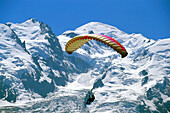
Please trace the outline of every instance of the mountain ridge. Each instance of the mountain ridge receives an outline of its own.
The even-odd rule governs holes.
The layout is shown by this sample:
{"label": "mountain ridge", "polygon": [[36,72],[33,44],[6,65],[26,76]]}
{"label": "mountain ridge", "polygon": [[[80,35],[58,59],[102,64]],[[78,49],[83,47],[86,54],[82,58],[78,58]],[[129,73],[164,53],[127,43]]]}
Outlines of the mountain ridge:
{"label": "mountain ridge", "polygon": [[[169,111],[169,86],[170,88],[169,79],[170,72],[169,59],[170,52],[169,48],[170,44],[170,39],[163,39],[156,41],[146,38],[140,34],[128,34],[112,26],[98,22],[91,22],[80,27],[74,30],[67,31],[57,37],[48,25],[35,19],[30,19],[25,22],[18,24],[9,23],[0,25],[1,32],[0,33],[0,47],[1,51],[0,68],[0,87],[3,89],[0,93],[0,100],[6,106],[4,102],[8,101],[13,108],[1,109],[1,111],[12,110],[16,108],[14,106],[21,102],[26,103],[28,102],[31,107],[28,106],[24,108],[19,105],[18,111],[37,111],[66,112],[70,110],[74,112],[165,112],[165,113]],[[129,54],[126,58],[121,59],[119,55],[110,48],[103,44],[95,41],[90,41],[71,55],[68,55],[65,51],[65,43],[76,35],[85,34],[90,34],[88,33],[102,34],[107,35],[116,39],[126,48]],[[92,90],[95,92],[96,100],[90,105],[86,106],[83,101],[88,90]],[[34,106],[44,106],[40,111],[38,107],[31,108]],[[37,99],[41,99],[32,104],[29,100],[33,101]],[[15,45],[10,46],[7,44],[13,44],[15,41]],[[14,37],[13,43],[10,38]],[[57,105],[53,107],[52,102]],[[50,104],[46,106],[46,102]],[[17,47],[21,48],[18,51]],[[8,76],[12,77],[9,80]],[[11,32],[14,36],[10,35]],[[9,50],[4,48],[10,48]],[[11,70],[14,73],[10,73]],[[69,106],[65,106],[68,104],[69,102]],[[9,66],[10,72],[8,69]]]}

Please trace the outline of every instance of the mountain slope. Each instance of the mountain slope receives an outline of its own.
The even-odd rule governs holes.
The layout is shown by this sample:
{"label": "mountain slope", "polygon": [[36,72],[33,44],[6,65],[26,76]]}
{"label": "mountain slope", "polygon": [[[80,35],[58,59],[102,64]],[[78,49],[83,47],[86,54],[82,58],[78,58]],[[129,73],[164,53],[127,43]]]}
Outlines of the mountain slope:
{"label": "mountain slope", "polygon": [[[53,92],[53,91],[58,88],[54,85],[61,86],[65,86],[67,81],[73,81],[69,78],[69,74],[73,72],[75,73],[79,73],[79,70],[75,66],[75,65],[68,61],[64,56],[57,38],[48,25],[38,21],[34,19],[29,20],[20,24],[7,23],[6,25],[1,24],[1,39],[0,43],[1,47],[1,58],[0,62],[1,66],[0,71],[1,75],[1,86],[2,90],[1,94],[1,98],[6,100],[16,102],[16,100],[20,100],[24,98],[32,99],[35,92],[40,97],[46,97],[49,92]],[[67,65],[71,65],[68,69]]]}
{"label": "mountain slope", "polygon": [[[129,35],[118,30],[111,26],[106,25],[101,23],[93,23],[93,22],[83,26],[79,28],[74,31],[70,31],[63,34],[63,35],[68,36],[71,34],[82,34],[92,32],[98,34],[104,34],[115,38],[125,46],[129,54],[126,58],[122,59],[116,53],[112,53],[114,52],[103,45],[101,48],[102,44],[96,45],[95,42],[91,42],[82,48],[82,51],[78,50],[75,56],[81,56],[81,54],[86,55],[84,56],[89,57],[84,59],[95,59],[96,64],[94,66],[94,70],[90,74],[86,75],[83,75],[76,81],[86,86],[88,85],[85,81],[89,80],[94,81],[92,76],[87,79],[88,75],[95,76],[96,82],[91,82],[95,84],[93,85],[94,91],[97,96],[97,100],[89,107],[92,109],[95,107],[94,112],[112,111],[114,112],[123,110],[125,112],[129,111],[130,112],[138,110],[142,112],[156,111],[161,111],[166,112],[169,104],[169,88],[169,57],[170,53],[169,49],[170,45],[170,39],[158,40],[156,43],[154,40],[148,39],[139,34],[133,34]],[[152,95],[155,91],[152,92],[152,89],[155,89],[156,86],[160,88],[160,85],[164,85],[164,93],[157,88],[157,93],[162,96],[157,96],[153,99]],[[88,50],[92,51],[91,46],[88,49],[88,45],[95,45],[95,50],[89,54]],[[105,26],[106,31],[103,30],[103,26]],[[65,42],[62,39],[61,43]],[[151,95],[152,98],[148,99]],[[167,101],[162,101],[165,99]]]}
{"label": "mountain slope", "polygon": [[[140,34],[128,34],[112,26],[98,22],[91,22],[80,27],[72,31],[67,31],[56,37],[48,25],[35,19],[30,19],[25,22],[20,24],[7,23],[6,25],[1,24],[0,41],[1,56],[0,63],[0,87],[2,88],[0,95],[1,103],[4,103],[0,110],[5,111],[11,111],[21,112],[25,111],[30,112],[100,112],[163,112],[167,113],[170,109],[169,89],[170,89],[169,79],[170,71],[170,57],[169,59],[170,51],[170,39],[165,39],[156,41],[144,37]],[[82,34],[87,34],[89,33],[102,34],[107,35],[116,39],[125,47],[128,52],[128,56],[122,59],[118,53],[117,53],[111,48],[99,42],[92,40],[70,55],[66,53],[65,48],[66,42],[75,36]],[[95,93],[96,100],[89,105],[84,104],[86,99],[87,99],[89,90]],[[17,105],[20,103],[27,103],[21,105]],[[7,101],[12,103],[5,104]]]}

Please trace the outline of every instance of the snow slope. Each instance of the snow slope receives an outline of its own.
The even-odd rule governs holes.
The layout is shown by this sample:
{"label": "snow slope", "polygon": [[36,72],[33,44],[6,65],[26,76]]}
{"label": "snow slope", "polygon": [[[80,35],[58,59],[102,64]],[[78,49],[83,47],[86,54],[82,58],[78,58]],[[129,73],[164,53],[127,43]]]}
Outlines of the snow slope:
{"label": "snow slope", "polygon": [[[25,22],[18,24],[9,23],[0,25],[0,57],[0,87],[2,90],[0,91],[1,111],[30,112],[89,112],[93,113],[114,112],[122,113],[133,112],[153,112],[157,113],[161,112],[166,113],[170,112],[170,84],[169,80],[170,70],[170,38],[156,41],[144,37],[140,34],[128,34],[112,26],[98,22],[91,22],[80,27],[74,30],[67,31],[56,37],[48,25],[35,19],[30,19]],[[128,52],[128,56],[122,59],[119,54],[107,46],[99,42],[92,40],[70,55],[65,52],[65,46],[68,40],[80,34],[87,34],[89,33],[102,34],[107,35],[116,39],[125,47]],[[88,96],[88,91],[94,92],[96,100],[89,105],[84,104]]]}

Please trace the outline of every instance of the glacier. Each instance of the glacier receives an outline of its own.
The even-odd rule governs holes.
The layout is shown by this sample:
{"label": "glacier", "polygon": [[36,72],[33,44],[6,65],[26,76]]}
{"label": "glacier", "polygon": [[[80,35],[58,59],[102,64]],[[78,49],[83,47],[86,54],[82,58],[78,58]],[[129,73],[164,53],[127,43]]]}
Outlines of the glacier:
{"label": "glacier", "polygon": [[[52,31],[50,26],[33,18],[32,18],[22,23],[13,23],[9,22],[5,24],[0,24],[0,111],[3,112],[61,112],[92,113],[138,113],[166,113],[170,112],[170,49],[170,38],[162,39],[156,41],[145,37],[140,34],[128,34],[110,25],[98,22],[91,22],[79,27],[74,30],[69,30],[58,36]],[[121,43],[129,53],[127,57],[123,58],[111,48],[104,44],[93,40],[87,43],[79,49],[69,56],[65,50],[65,46],[68,40],[69,40],[75,36],[83,34],[93,34],[91,33],[102,34],[112,37]],[[89,105],[85,104],[89,91],[93,92],[95,96],[94,102]]]}

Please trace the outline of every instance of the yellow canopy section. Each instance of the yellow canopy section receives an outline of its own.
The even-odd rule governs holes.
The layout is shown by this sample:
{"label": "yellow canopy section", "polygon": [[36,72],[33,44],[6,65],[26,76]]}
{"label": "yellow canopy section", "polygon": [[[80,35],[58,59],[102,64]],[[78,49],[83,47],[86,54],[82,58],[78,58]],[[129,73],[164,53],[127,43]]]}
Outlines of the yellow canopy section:
{"label": "yellow canopy section", "polygon": [[77,36],[68,41],[65,47],[65,51],[66,50],[68,54],[72,54],[74,51],[78,49],[86,43],[91,40],[92,40],[100,41],[106,44],[112,48],[116,51],[121,54],[122,58],[127,56],[128,53],[127,52],[125,49],[119,42],[112,38],[108,36],[97,34],[86,34],[88,35],[83,35]]}

